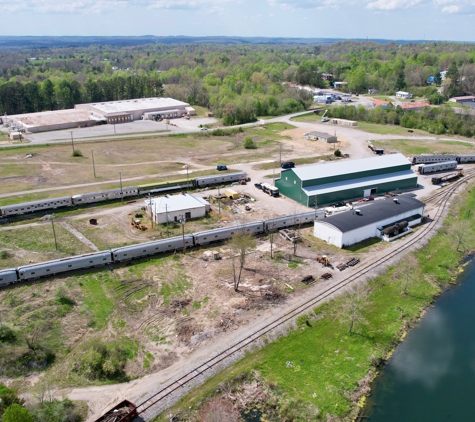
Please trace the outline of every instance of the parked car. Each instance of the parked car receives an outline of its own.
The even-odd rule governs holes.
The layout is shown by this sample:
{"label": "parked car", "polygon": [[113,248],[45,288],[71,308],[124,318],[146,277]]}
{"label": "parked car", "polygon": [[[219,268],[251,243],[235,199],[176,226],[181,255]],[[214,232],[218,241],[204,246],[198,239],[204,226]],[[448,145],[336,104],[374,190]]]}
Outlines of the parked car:
{"label": "parked car", "polygon": [[205,127],[203,127],[199,130],[203,131],[207,131],[208,129]]}
{"label": "parked car", "polygon": [[262,186],[261,183],[255,183],[254,186],[258,189],[262,190]]}
{"label": "parked car", "polygon": [[293,162],[285,162],[287,163],[282,163],[281,166],[282,169],[286,169],[293,168],[295,167],[295,163]]}
{"label": "parked car", "polygon": [[224,171],[228,170],[227,166],[225,165],[217,165],[216,169],[219,171]]}

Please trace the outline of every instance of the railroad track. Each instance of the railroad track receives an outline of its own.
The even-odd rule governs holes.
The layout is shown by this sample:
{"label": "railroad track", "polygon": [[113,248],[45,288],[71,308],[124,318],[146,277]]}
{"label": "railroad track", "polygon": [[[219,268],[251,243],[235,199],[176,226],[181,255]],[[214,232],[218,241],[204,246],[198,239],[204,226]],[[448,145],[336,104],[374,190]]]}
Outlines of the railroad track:
{"label": "railroad track", "polygon": [[352,274],[317,294],[310,299],[290,310],[270,323],[225,349],[219,352],[214,356],[197,365],[191,370],[177,379],[169,382],[137,406],[138,413],[145,420],[150,420],[157,415],[175,403],[178,399],[176,393],[184,394],[205,380],[220,368],[220,364],[224,367],[227,361],[231,362],[237,356],[241,356],[246,349],[264,339],[264,337],[279,328],[283,328],[297,316],[311,310],[328,298],[378,267],[382,262],[386,262],[404,252],[417,243],[435,227],[443,216],[447,203],[458,188],[475,177],[475,170],[468,173],[461,179],[451,184],[449,188],[430,196],[426,200],[432,202],[438,207],[430,223],[420,230],[403,245],[372,262],[366,264]]}

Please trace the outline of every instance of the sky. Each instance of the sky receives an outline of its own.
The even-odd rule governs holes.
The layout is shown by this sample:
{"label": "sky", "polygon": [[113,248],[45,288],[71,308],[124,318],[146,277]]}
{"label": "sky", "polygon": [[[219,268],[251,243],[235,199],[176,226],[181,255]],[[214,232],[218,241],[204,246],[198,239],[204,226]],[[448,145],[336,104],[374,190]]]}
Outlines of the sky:
{"label": "sky", "polygon": [[475,41],[475,0],[0,0],[1,20],[0,35],[60,36],[65,35],[85,36],[142,35],[168,36],[173,35],[204,36],[246,36],[324,38],[374,38],[387,39]]}

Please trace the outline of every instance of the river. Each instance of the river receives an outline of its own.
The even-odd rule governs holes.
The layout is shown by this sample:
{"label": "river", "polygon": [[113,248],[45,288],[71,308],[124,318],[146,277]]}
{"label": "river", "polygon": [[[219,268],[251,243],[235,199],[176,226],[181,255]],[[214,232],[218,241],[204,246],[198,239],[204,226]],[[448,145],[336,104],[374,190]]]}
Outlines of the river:
{"label": "river", "polygon": [[467,421],[475,419],[475,259],[472,259],[458,278],[457,286],[450,289],[438,298],[434,307],[429,309],[420,322],[409,332],[404,341],[396,349],[393,355],[372,384],[372,394],[362,415],[369,416],[370,422],[412,422]]}

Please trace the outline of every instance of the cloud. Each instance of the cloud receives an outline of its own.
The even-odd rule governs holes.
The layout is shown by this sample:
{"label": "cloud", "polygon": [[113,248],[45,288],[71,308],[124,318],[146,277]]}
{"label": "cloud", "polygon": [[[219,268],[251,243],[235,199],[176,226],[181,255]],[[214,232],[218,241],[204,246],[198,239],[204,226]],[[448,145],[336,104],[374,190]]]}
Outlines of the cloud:
{"label": "cloud", "polygon": [[333,9],[343,7],[343,6],[347,7],[361,2],[361,0],[322,0],[318,1],[312,0],[268,0],[268,4],[271,6],[280,6],[280,7],[288,10],[307,9],[316,9],[329,8]]}
{"label": "cloud", "polygon": [[422,2],[422,0],[377,0],[367,4],[366,7],[367,9],[384,11],[389,10],[405,9],[412,8],[416,6]]}
{"label": "cloud", "polygon": [[75,14],[84,14],[99,13],[132,7],[139,7],[147,9],[165,9],[189,11],[203,10],[209,13],[225,11],[226,4],[237,3],[231,0],[74,0],[68,1],[46,0],[0,0],[0,9],[7,12],[17,12],[26,11],[34,13],[52,13]]}

